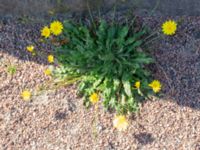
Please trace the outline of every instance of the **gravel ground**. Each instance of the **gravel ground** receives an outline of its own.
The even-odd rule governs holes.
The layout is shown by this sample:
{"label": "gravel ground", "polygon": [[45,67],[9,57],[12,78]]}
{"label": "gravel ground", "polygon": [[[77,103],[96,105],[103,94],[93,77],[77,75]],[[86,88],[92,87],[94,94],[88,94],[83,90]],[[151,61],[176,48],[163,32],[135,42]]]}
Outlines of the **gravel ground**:
{"label": "gravel ground", "polygon": [[[48,67],[46,60],[32,56],[26,52],[25,48],[27,44],[37,41],[39,35],[38,31],[42,24],[24,24],[11,20],[1,20],[0,29],[0,149],[5,150],[77,150],[136,150],[165,150],[200,150],[200,87],[200,17],[193,18],[189,17],[178,18],[177,16],[176,20],[182,20],[177,33],[175,37],[164,37],[156,44],[151,52],[157,61],[156,65],[149,66],[154,73],[155,78],[159,79],[165,85],[163,90],[164,96],[159,100],[154,100],[146,102],[143,104],[139,113],[129,119],[130,125],[126,132],[119,132],[113,129],[112,124],[112,119],[114,114],[106,112],[99,106],[98,111],[93,108],[86,110],[82,104],[81,98],[77,97],[75,85],[68,87],[64,87],[54,90],[47,90],[32,98],[31,102],[25,102],[20,98],[20,94],[23,89],[29,89],[36,94],[36,89],[50,80],[50,78],[45,76],[43,70]],[[144,20],[150,27],[157,28],[167,18],[144,18]],[[8,73],[8,67],[12,65],[16,67],[17,71],[12,75]],[[44,51],[48,53],[48,47]]]}

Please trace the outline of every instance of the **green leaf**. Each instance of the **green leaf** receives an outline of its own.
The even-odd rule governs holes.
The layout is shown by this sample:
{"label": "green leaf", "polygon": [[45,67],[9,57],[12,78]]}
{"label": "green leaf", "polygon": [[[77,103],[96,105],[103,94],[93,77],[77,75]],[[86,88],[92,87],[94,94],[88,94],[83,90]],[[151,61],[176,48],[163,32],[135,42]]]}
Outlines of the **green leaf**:
{"label": "green leaf", "polygon": [[138,57],[134,58],[133,62],[136,63],[144,64],[148,64],[153,62],[153,60],[154,59],[150,58],[144,56],[142,57]]}
{"label": "green leaf", "polygon": [[102,78],[96,79],[96,80],[93,84],[93,88],[96,89],[103,81],[104,77],[100,77]]}
{"label": "green leaf", "polygon": [[118,79],[113,79],[113,89],[115,92],[118,88],[119,90],[120,82]]}
{"label": "green leaf", "polygon": [[125,26],[121,28],[118,33],[120,34],[118,35],[120,39],[123,39],[127,36],[129,29],[127,26]]}
{"label": "green leaf", "polygon": [[121,104],[124,105],[126,104],[126,96],[123,92],[121,95]]}
{"label": "green leaf", "polygon": [[136,39],[134,37],[130,37],[132,38],[128,38],[125,42],[125,45],[128,45],[133,43],[133,41],[134,43]]}
{"label": "green leaf", "polygon": [[140,41],[137,41],[133,43],[133,44],[128,47],[127,53],[129,53],[133,51],[136,51],[137,47],[139,47],[142,43],[141,39]]}
{"label": "green leaf", "polygon": [[112,108],[114,108],[116,104],[116,98],[112,95],[110,99],[109,104]]}
{"label": "green leaf", "polygon": [[143,36],[146,32],[144,29],[143,30],[138,32],[133,35],[134,38],[137,39],[141,38],[141,36]]}
{"label": "green leaf", "polygon": [[127,94],[127,96],[131,97],[132,96],[131,85],[129,77],[130,78],[127,74],[124,74],[122,78],[122,81],[125,93]]}

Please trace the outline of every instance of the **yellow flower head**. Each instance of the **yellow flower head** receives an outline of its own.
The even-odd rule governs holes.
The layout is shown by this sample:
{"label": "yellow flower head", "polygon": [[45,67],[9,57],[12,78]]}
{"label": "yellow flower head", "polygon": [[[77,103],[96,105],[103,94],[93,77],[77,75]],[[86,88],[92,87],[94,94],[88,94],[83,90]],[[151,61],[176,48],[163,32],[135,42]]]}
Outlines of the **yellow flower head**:
{"label": "yellow flower head", "polygon": [[23,100],[27,101],[30,100],[31,96],[31,92],[27,90],[25,90],[21,93],[21,98],[22,96]]}
{"label": "yellow flower head", "polygon": [[162,26],[162,30],[165,35],[174,35],[177,29],[177,23],[176,22],[172,20],[167,20],[169,21],[164,22]]}
{"label": "yellow flower head", "polygon": [[94,94],[90,95],[90,100],[92,104],[96,104],[99,100],[100,98],[98,94],[96,93],[92,93]]}
{"label": "yellow flower head", "polygon": [[138,82],[135,82],[135,86],[138,90],[139,89],[141,84],[140,81],[136,81]]}
{"label": "yellow flower head", "polygon": [[50,30],[48,26],[45,26],[41,31],[41,36],[42,36],[46,38],[48,38],[50,35]]}
{"label": "yellow flower head", "polygon": [[125,116],[121,115],[118,115],[117,117],[116,115],[113,121],[113,124],[114,128],[118,129],[120,131],[125,131],[126,130],[128,126],[128,122]]}
{"label": "yellow flower head", "polygon": [[63,29],[63,24],[62,23],[58,21],[55,21],[51,23],[50,26],[50,30],[52,33],[52,34],[56,35],[56,36],[61,34]]}
{"label": "yellow flower head", "polygon": [[151,87],[155,93],[158,93],[161,89],[162,85],[161,84],[158,80],[156,80],[152,81],[149,85],[149,87]]}
{"label": "yellow flower head", "polygon": [[54,56],[52,55],[48,55],[48,61],[49,63],[53,63],[54,61]]}
{"label": "yellow flower head", "polygon": [[52,74],[51,70],[50,69],[46,69],[44,72],[46,76],[47,75],[48,76]]}
{"label": "yellow flower head", "polygon": [[32,52],[34,51],[34,46],[32,45],[30,45],[26,47],[27,51]]}

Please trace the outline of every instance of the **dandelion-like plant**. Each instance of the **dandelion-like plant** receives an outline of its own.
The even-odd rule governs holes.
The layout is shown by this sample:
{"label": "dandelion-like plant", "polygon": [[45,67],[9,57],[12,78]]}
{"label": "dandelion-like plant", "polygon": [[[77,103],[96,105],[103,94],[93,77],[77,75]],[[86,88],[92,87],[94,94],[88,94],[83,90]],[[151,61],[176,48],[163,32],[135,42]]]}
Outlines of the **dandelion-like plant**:
{"label": "dandelion-like plant", "polygon": [[124,115],[119,115],[115,116],[115,117],[113,121],[113,124],[114,128],[118,129],[120,131],[125,131],[128,127],[129,124],[128,121]]}
{"label": "dandelion-like plant", "polygon": [[92,104],[96,104],[99,100],[100,98],[98,94],[96,93],[94,93],[90,95],[90,100]]}
{"label": "dandelion-like plant", "polygon": [[25,101],[29,101],[31,97],[31,92],[28,90],[24,90],[21,94],[22,99]]}
{"label": "dandelion-like plant", "polygon": [[34,50],[34,46],[32,45],[30,45],[26,47],[27,51],[31,52],[31,54]]}
{"label": "dandelion-like plant", "polygon": [[[114,127],[121,131],[128,129],[128,121],[126,118],[126,114],[137,111],[139,108],[139,103],[144,100],[149,98],[149,95],[158,93],[161,89],[161,83],[157,80],[150,82],[152,77],[150,73],[145,65],[155,62],[145,50],[144,41],[146,41],[148,33],[146,29],[142,27],[140,29],[135,27],[134,24],[125,24],[121,25],[116,23],[108,23],[104,20],[101,20],[85,25],[73,22],[68,20],[62,23],[58,21],[51,22],[49,29],[43,27],[44,33],[41,34],[45,38],[49,36],[45,30],[49,30],[53,36],[49,39],[55,47],[55,49],[50,56],[49,54],[47,59],[49,63],[53,63],[55,58],[60,67],[54,70],[54,75],[60,79],[61,78],[70,83],[77,82],[79,94],[83,96],[84,100],[84,105],[88,107],[95,104],[96,109],[100,101],[106,109],[115,109],[118,115],[114,118],[113,123]],[[163,25],[163,30],[166,34],[171,35],[176,32],[176,24],[169,22]],[[50,74],[49,70],[46,70],[46,75]]]}
{"label": "dandelion-like plant", "polygon": [[49,63],[53,63],[54,61],[54,56],[52,55],[48,55],[47,59]]}
{"label": "dandelion-like plant", "polygon": [[176,22],[172,20],[167,20],[169,21],[164,22],[162,26],[162,30],[165,35],[174,35],[176,33],[177,27],[177,23]]}
{"label": "dandelion-like plant", "polygon": [[53,35],[57,36],[61,34],[63,30],[63,24],[59,21],[55,21],[51,23],[50,26],[50,30]]}
{"label": "dandelion-like plant", "polygon": [[49,28],[50,27],[46,26],[41,30],[41,36],[42,36],[46,38],[48,38],[49,37],[51,33]]}
{"label": "dandelion-like plant", "polygon": [[162,85],[161,85],[160,81],[156,80],[152,81],[149,85],[149,87],[151,87],[154,92],[157,93],[161,90]]}

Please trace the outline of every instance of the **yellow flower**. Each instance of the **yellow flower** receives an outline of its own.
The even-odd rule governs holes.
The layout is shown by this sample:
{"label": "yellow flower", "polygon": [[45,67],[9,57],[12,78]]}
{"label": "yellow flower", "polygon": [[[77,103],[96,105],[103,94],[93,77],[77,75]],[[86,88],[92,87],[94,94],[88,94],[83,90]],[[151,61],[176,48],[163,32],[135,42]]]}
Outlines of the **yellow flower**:
{"label": "yellow flower", "polygon": [[158,93],[161,89],[162,85],[161,84],[158,80],[156,80],[152,81],[149,85],[149,87],[151,87],[155,93]]}
{"label": "yellow flower", "polygon": [[94,94],[90,95],[90,100],[92,104],[96,104],[99,100],[99,95],[96,93],[92,93]]}
{"label": "yellow flower", "polygon": [[177,23],[176,22],[172,20],[167,20],[169,21],[164,22],[162,26],[162,30],[165,35],[174,35],[177,29]]}
{"label": "yellow flower", "polygon": [[50,24],[50,29],[52,33],[52,34],[56,35],[56,36],[61,34],[63,29],[63,24],[62,23],[58,21],[55,21]]}
{"label": "yellow flower", "polygon": [[49,63],[53,63],[54,61],[54,56],[52,55],[48,55],[48,61]]}
{"label": "yellow flower", "polygon": [[114,128],[118,129],[120,131],[125,131],[126,130],[128,126],[128,122],[125,116],[121,115],[118,115],[117,117],[116,115],[113,121],[113,124]]}
{"label": "yellow flower", "polygon": [[41,36],[45,36],[43,37],[48,38],[50,35],[50,28],[49,30],[48,26],[45,26],[41,31]]}
{"label": "yellow flower", "polygon": [[135,82],[135,86],[138,90],[139,89],[141,84],[140,81],[136,81],[138,82]]}
{"label": "yellow flower", "polygon": [[31,96],[31,92],[27,90],[25,90],[21,93],[21,98],[22,96],[23,100],[27,101],[30,100]]}
{"label": "yellow flower", "polygon": [[34,46],[32,45],[30,45],[26,47],[27,51],[32,52],[34,51]]}
{"label": "yellow flower", "polygon": [[50,69],[46,69],[44,72],[46,76],[47,75],[48,76],[52,74],[51,70]]}

